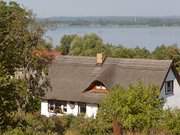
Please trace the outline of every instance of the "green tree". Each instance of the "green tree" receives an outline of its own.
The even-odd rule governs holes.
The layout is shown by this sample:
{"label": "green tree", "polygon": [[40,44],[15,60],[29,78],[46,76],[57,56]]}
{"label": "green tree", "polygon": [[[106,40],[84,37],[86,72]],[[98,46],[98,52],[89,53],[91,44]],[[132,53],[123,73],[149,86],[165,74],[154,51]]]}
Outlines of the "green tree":
{"label": "green tree", "polygon": [[112,50],[112,57],[125,58],[133,58],[135,54],[133,50],[133,49],[126,48],[120,45],[116,47],[113,47]]}
{"label": "green tree", "polygon": [[70,50],[69,54],[72,55],[73,55],[77,56],[81,54],[83,46],[83,41],[82,37],[78,36],[76,36],[73,41],[72,41]]}
{"label": "green tree", "polygon": [[121,129],[124,128],[131,131],[137,131],[145,129],[149,129],[153,127],[156,127],[158,123],[157,122],[160,118],[162,111],[162,107],[163,103],[161,99],[157,98],[159,97],[159,92],[157,87],[153,86],[145,86],[141,83],[137,83],[139,84],[129,86],[127,89],[119,86],[113,88],[112,92],[105,98],[100,106],[100,109],[98,115],[104,119],[112,122],[112,121],[117,124],[118,122]]}
{"label": "green tree", "polygon": [[150,58],[151,53],[150,52],[150,51],[145,48],[136,47],[135,49],[134,47],[135,56],[133,57],[138,58]]}
{"label": "green tree", "polygon": [[176,46],[178,45],[174,45],[168,46],[162,45],[158,47],[152,52],[152,57],[156,59],[173,59],[180,55],[180,51],[178,47]]}
{"label": "green tree", "polygon": [[77,35],[64,35],[61,40],[60,42],[60,46],[57,46],[56,49],[60,51],[63,55],[68,55],[70,50],[71,44],[74,39]]}
{"label": "green tree", "polygon": [[[7,3],[0,0],[0,64],[3,68],[6,71],[4,72],[1,80],[5,82],[0,84],[0,88],[2,88],[2,92],[9,91],[1,95],[1,98],[5,100],[1,102],[4,103],[8,102],[6,96],[12,92],[12,96],[15,91],[14,99],[16,99],[16,103],[15,101],[13,105],[17,105],[18,110],[22,110],[27,111],[32,110],[34,102],[32,101],[37,101],[44,93],[48,88],[49,84],[46,78],[45,71],[47,68],[47,63],[42,59],[33,55],[33,51],[37,49],[41,45],[43,44],[42,40],[42,36],[43,32],[41,28],[34,26],[35,22],[33,17],[31,13],[22,8],[15,2],[11,2]],[[23,73],[23,78],[19,79],[16,79],[16,73]],[[11,111],[11,109],[3,108],[5,113]],[[19,91],[19,87],[24,90]],[[14,78],[12,79],[6,79],[8,78]],[[7,82],[7,85],[3,84]],[[13,84],[10,87],[9,84]]]}
{"label": "green tree", "polygon": [[78,36],[75,37],[71,43],[70,54],[71,55],[88,56],[96,56],[97,53],[101,52],[106,53],[108,52],[107,48],[100,37],[95,34],[91,33],[93,34],[87,34],[82,37]]}
{"label": "green tree", "polygon": [[81,53],[81,55],[86,56],[97,56],[95,55],[99,52],[105,52],[105,47],[103,42],[101,38],[95,34],[91,33],[93,34],[88,34],[83,37],[83,49]]}
{"label": "green tree", "polygon": [[16,87],[15,83],[13,79],[10,80],[10,76],[5,75],[5,71],[3,67],[1,65],[0,67],[0,129],[2,129],[6,127],[6,125],[7,125],[11,124],[9,123],[11,116],[10,118],[10,113],[14,111],[16,111],[17,107],[15,103],[16,103],[16,98],[13,97],[16,97],[17,92],[16,91]]}
{"label": "green tree", "polygon": [[164,116],[162,121],[161,122],[162,129],[168,130],[167,131],[165,131],[169,133],[167,134],[178,135],[180,134],[180,111],[179,109],[176,109],[172,110],[167,110],[165,111],[163,116]]}
{"label": "green tree", "polygon": [[176,46],[178,45],[172,45],[168,46],[162,45],[158,47],[152,52],[152,58],[157,59],[165,59],[163,60],[168,59],[174,59],[176,67],[179,71],[180,67],[180,49]]}

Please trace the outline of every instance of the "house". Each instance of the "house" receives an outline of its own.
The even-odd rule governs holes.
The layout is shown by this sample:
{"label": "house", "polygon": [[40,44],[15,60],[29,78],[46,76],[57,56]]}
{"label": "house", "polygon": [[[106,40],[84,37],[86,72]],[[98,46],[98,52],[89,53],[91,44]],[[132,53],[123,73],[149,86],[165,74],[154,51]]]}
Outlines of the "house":
{"label": "house", "polygon": [[103,98],[111,89],[115,85],[120,85],[124,87],[128,87],[131,84],[141,81],[146,84],[153,84],[159,86],[161,92],[160,97],[164,97],[166,99],[165,108],[171,108],[180,107],[180,81],[179,76],[174,66],[173,60],[163,60],[141,59],[133,59],[109,58],[103,58],[103,54],[97,54],[97,57],[91,57],[69,56],[62,56],[58,57],[54,60],[50,66],[49,71],[49,78],[51,83],[52,89],[46,93],[45,97],[42,98],[41,107],[41,114],[47,116],[47,117],[55,115],[71,114],[76,116],[81,113],[85,113],[86,117],[95,117],[98,109],[98,105]]}

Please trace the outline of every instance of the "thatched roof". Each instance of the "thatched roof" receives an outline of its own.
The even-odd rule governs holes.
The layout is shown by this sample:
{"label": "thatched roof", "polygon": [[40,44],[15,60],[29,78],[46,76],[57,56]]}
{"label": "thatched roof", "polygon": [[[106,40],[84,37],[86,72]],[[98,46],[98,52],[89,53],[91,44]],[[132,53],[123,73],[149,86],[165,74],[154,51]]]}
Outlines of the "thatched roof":
{"label": "thatched roof", "polygon": [[111,89],[115,85],[120,85],[126,87],[136,82],[141,81],[147,84],[153,84],[161,87],[161,86],[172,63],[172,60],[161,60],[139,59],[131,59],[111,58],[107,58],[101,66],[96,65],[96,57],[89,57],[67,56],[61,56],[56,58],[50,66],[49,71],[49,77],[52,87],[52,91],[48,91],[45,97],[45,99],[63,100],[68,101],[74,101],[92,103],[98,103],[104,96],[104,94],[100,93],[97,94],[88,92],[84,92],[94,81],[98,81],[104,84],[107,89]]}

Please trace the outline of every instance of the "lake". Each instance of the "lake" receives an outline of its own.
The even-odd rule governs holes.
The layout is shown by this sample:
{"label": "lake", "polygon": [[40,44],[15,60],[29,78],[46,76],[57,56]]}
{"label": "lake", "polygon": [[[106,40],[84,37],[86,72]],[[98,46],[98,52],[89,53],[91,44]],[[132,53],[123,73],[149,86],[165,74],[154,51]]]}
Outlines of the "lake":
{"label": "lake", "polygon": [[45,35],[46,36],[51,37],[53,42],[53,46],[55,46],[59,44],[59,42],[63,35],[68,34],[74,34],[83,35],[89,33],[95,33],[101,37],[104,41],[105,42],[111,43],[115,45],[121,44],[127,47],[137,47],[135,46],[145,47],[151,50],[152,50],[156,47],[162,44],[170,45],[172,44],[176,44],[180,45],[180,27],[78,27],[73,26],[69,27],[60,27],[54,30],[48,30]]}

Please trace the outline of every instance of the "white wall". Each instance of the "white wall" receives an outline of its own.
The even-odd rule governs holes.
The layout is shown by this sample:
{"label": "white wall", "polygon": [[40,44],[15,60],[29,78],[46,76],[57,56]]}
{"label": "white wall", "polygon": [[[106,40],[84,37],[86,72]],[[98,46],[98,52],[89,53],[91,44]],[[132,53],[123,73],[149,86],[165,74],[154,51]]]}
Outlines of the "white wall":
{"label": "white wall", "polygon": [[57,115],[59,115],[57,116],[61,115],[63,114],[58,114],[51,112],[49,112],[48,105],[49,107],[48,102],[49,101],[41,101],[41,115],[43,115],[47,117],[49,117]]}
{"label": "white wall", "polygon": [[46,101],[41,101],[41,115],[43,115],[47,117],[49,117],[48,106],[48,102]]}
{"label": "white wall", "polygon": [[164,97],[166,101],[165,105],[164,106],[165,109],[169,108],[173,109],[174,108],[180,108],[180,87],[178,82],[172,70],[171,69],[166,79],[167,80],[165,81],[174,80],[174,85],[173,83],[174,89],[174,93],[171,95],[166,95],[165,92],[165,84],[164,84],[162,89],[161,92],[160,97]]}
{"label": "white wall", "polygon": [[[96,104],[86,104],[86,117],[91,117],[95,118],[98,110],[98,105]],[[43,115],[47,117],[54,116],[54,115],[58,115],[59,114],[52,113],[48,111],[48,101],[41,101],[41,115]],[[67,113],[65,114],[77,116],[79,113],[79,109],[80,107],[77,102],[76,104],[75,102],[74,107],[71,106],[69,102],[67,102]]]}
{"label": "white wall", "polygon": [[86,104],[86,115],[87,117],[91,117],[95,118],[98,110],[98,105],[96,104]]}
{"label": "white wall", "polygon": [[74,108],[71,107],[70,103],[67,103],[67,114],[70,114],[76,116],[78,115],[78,104],[76,103],[74,104]]}

